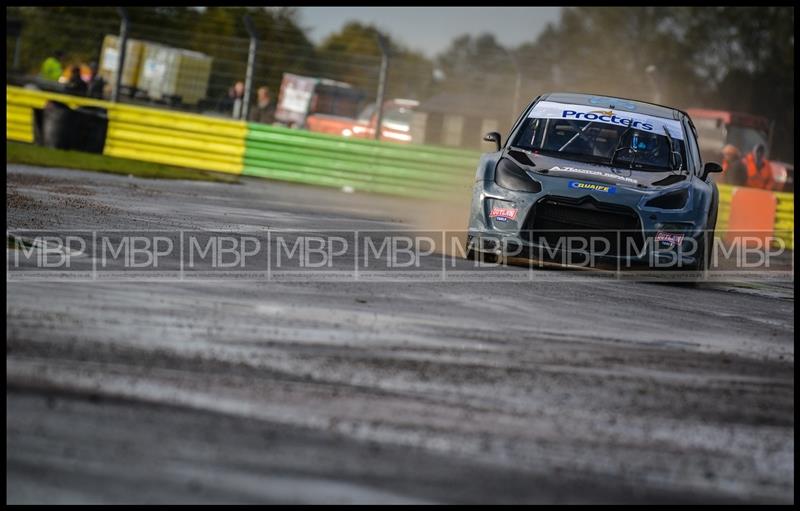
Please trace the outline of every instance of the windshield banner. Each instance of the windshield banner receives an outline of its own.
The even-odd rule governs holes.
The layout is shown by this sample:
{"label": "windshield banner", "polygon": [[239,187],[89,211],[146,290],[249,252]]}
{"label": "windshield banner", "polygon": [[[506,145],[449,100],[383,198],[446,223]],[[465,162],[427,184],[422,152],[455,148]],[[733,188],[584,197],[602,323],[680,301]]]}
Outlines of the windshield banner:
{"label": "windshield banner", "polygon": [[666,128],[673,139],[680,140],[684,139],[680,121],[650,116],[637,113],[618,111],[607,109],[601,109],[587,105],[578,105],[545,101],[541,101],[535,105],[528,117],[533,118],[552,118],[583,121],[591,121],[627,127],[631,126],[635,129],[665,135],[664,129]]}

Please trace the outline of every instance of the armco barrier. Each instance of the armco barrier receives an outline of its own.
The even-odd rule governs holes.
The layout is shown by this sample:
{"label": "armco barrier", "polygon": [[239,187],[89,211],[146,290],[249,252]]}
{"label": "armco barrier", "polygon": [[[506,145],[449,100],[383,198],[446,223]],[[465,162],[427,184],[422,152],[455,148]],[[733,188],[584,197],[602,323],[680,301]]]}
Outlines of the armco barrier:
{"label": "armco barrier", "polygon": [[[104,154],[204,170],[211,170],[321,186],[341,187],[348,186],[361,191],[420,197],[434,196],[443,199],[467,192],[480,154],[476,152],[411,144],[407,145],[360,139],[350,139],[317,133],[122,104],[7,86],[7,140],[33,142],[32,108],[42,108],[48,99],[64,102],[74,108],[78,106],[98,106],[108,110],[109,125]],[[777,203],[775,234],[792,248],[794,218],[793,193],[776,193]],[[719,184],[720,198],[717,231],[722,232],[727,228],[732,194],[737,188]]]}

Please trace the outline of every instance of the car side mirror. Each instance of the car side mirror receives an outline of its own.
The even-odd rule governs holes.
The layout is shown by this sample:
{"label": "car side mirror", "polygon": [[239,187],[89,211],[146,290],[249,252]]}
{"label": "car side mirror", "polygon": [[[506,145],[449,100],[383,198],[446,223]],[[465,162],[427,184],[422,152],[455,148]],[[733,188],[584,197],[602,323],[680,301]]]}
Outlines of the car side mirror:
{"label": "car side mirror", "polygon": [[721,165],[715,162],[708,162],[704,164],[702,176],[702,180],[706,179],[710,173],[718,173],[724,171]]}
{"label": "car side mirror", "polygon": [[483,137],[483,141],[490,142],[494,142],[496,147],[496,151],[500,151],[501,147],[501,135],[497,132],[489,132]]}

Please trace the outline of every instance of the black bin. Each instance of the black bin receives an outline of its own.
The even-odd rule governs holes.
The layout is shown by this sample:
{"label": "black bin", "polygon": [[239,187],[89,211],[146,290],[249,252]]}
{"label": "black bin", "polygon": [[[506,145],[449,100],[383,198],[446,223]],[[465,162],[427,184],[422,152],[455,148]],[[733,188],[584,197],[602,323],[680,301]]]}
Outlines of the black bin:
{"label": "black bin", "polygon": [[35,123],[34,137],[37,144],[52,148],[61,149],[71,149],[74,145],[74,136],[75,130],[73,112],[66,104],[54,101],[48,101],[43,109],[37,109],[34,111]]}
{"label": "black bin", "polygon": [[80,107],[75,110],[70,109],[68,105],[55,101],[48,101],[43,109],[34,109],[34,142],[39,145],[59,149],[98,153],[102,153],[104,148],[108,124],[108,118],[106,109],[95,107]]}
{"label": "black bin", "polygon": [[99,107],[80,107],[73,111],[76,123],[76,135],[74,141],[74,149],[80,151],[96,153],[102,153],[104,148],[107,133],[108,121],[107,110]]}

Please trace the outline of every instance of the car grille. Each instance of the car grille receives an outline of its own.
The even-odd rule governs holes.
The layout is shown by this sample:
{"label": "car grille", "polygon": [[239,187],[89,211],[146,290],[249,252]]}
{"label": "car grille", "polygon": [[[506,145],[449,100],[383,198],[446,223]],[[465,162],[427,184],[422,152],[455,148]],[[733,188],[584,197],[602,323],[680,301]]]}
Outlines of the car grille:
{"label": "car grille", "polygon": [[608,246],[608,255],[616,256],[623,255],[634,255],[634,248],[639,253],[644,245],[644,239],[639,218],[635,211],[628,207],[600,202],[590,197],[578,199],[552,196],[548,196],[537,202],[531,210],[523,224],[522,238],[538,244],[543,238],[549,247],[554,248],[562,237],[573,237],[573,243],[580,243],[581,238],[590,244],[592,239],[604,238],[605,242],[595,241],[595,246],[601,250]]}

